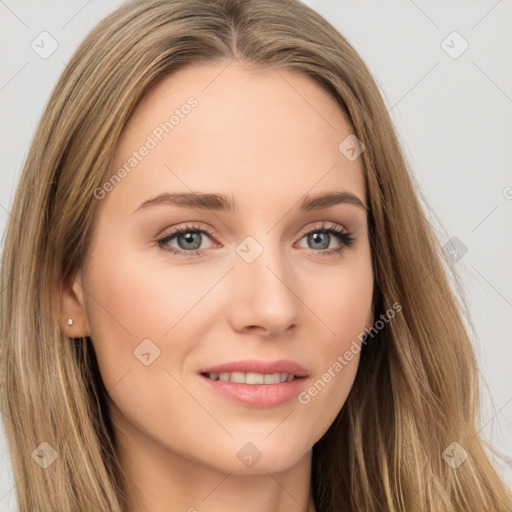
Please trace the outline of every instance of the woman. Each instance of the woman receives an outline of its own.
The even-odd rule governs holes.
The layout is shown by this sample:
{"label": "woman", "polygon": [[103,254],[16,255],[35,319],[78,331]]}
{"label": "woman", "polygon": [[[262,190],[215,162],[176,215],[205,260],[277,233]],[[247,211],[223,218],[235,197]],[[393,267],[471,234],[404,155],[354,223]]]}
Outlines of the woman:
{"label": "woman", "polygon": [[365,64],[345,39],[316,13],[297,1],[175,0],[137,0],[121,6],[89,33],[60,78],[41,120],[20,180],[7,232],[2,269],[1,394],[20,510],[191,511],[342,511],[412,511],[511,510],[512,499],[489,460],[476,427],[478,384],[474,355],[457,301],[450,287],[439,244],[426,219],[384,103]]}

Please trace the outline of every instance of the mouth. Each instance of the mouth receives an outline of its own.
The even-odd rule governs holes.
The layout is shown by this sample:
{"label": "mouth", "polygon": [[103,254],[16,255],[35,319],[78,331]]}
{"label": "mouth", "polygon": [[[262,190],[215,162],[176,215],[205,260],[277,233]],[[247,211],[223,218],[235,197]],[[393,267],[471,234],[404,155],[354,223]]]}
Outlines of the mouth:
{"label": "mouth", "polygon": [[281,372],[267,374],[251,372],[210,372],[212,373],[205,372],[200,374],[211,380],[216,381],[230,382],[253,385],[264,384],[276,384],[293,381],[293,380],[305,378],[297,376],[291,373]]}
{"label": "mouth", "polygon": [[284,404],[294,399],[303,389],[309,374],[304,367],[292,361],[285,360],[271,361],[246,360],[223,364],[200,370],[199,375],[202,382],[215,394],[248,407],[268,408]]}

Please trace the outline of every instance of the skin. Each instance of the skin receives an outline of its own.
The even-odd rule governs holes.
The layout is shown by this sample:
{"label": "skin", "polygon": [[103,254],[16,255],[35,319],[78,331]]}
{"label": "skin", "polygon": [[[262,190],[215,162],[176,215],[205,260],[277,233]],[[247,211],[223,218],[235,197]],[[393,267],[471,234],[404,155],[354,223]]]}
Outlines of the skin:
{"label": "skin", "polygon": [[[367,203],[361,158],[349,162],[337,147],[353,131],[334,100],[313,80],[294,71],[225,63],[193,64],[158,82],[140,102],[119,142],[111,172],[119,168],[173,110],[194,96],[199,104],[112,190],[97,205],[90,257],[73,281],[64,286],[62,326],[71,337],[91,336],[108,396],[121,462],[127,474],[131,512],[171,510],[221,512],[244,510],[248,512],[314,510],[310,485],[312,447],[328,429],[343,406],[353,383],[359,360],[359,353],[305,406],[296,399],[271,408],[253,408],[229,400],[209,390],[197,376],[200,368],[240,359],[292,359],[309,369],[306,390],[347,350],[362,331],[373,324],[372,301],[373,278],[365,209],[347,203],[316,211],[302,212],[295,207],[303,195],[345,190]],[[142,202],[163,192],[192,192],[231,194],[239,207],[236,212],[205,211],[163,204],[135,211]],[[155,242],[171,228],[189,223],[216,231],[215,235],[200,234],[203,257],[169,254]],[[356,240],[340,254],[321,257],[318,253],[342,245],[333,234],[327,249],[319,249],[303,232],[321,222],[346,229]],[[262,254],[249,264],[234,251],[250,235],[264,248]],[[153,341],[161,354],[147,367],[133,353],[145,338]],[[261,452],[261,460],[247,468],[236,455],[250,441]],[[186,252],[176,238],[167,245]],[[72,327],[64,324],[67,317],[75,319]]]}

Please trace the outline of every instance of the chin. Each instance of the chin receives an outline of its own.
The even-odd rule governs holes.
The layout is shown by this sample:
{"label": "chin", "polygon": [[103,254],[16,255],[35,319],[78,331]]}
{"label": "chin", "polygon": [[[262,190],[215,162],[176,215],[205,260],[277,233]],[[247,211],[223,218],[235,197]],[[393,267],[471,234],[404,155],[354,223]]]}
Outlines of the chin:
{"label": "chin", "polygon": [[246,437],[240,442],[240,438],[230,441],[230,447],[226,446],[221,456],[215,461],[215,465],[223,471],[241,475],[246,474],[256,474],[277,473],[291,468],[311,453],[312,446],[305,446],[291,436],[283,438],[277,436],[273,439],[265,439],[265,435]]}

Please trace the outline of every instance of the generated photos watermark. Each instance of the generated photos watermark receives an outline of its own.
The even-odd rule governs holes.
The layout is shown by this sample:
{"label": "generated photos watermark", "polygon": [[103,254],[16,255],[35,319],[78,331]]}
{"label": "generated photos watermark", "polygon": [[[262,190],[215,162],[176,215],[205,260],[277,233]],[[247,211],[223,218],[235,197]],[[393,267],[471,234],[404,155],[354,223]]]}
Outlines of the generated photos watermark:
{"label": "generated photos watermark", "polygon": [[170,133],[174,130],[176,126],[191,113],[193,108],[197,107],[198,103],[197,99],[191,95],[186,103],[175,109],[168,119],[158,124],[146,138],[143,144],[136,150],[132,154],[110,177],[101,187],[96,187],[93,194],[96,199],[100,200],[104,198],[108,192],[112,191],[147,155]]}
{"label": "generated photos watermark", "polygon": [[337,376],[361,350],[361,345],[364,345],[368,342],[368,335],[372,338],[381,330],[384,328],[385,324],[395,317],[396,313],[401,311],[402,305],[396,302],[385,313],[380,315],[380,319],[376,321],[372,327],[361,332],[357,338],[361,344],[360,346],[354,338],[349,349],[345,351],[343,355],[339,355],[336,359],[322,375],[319,379],[306,390],[300,393],[297,398],[299,402],[303,405],[309,404],[312,398],[316,396]]}

